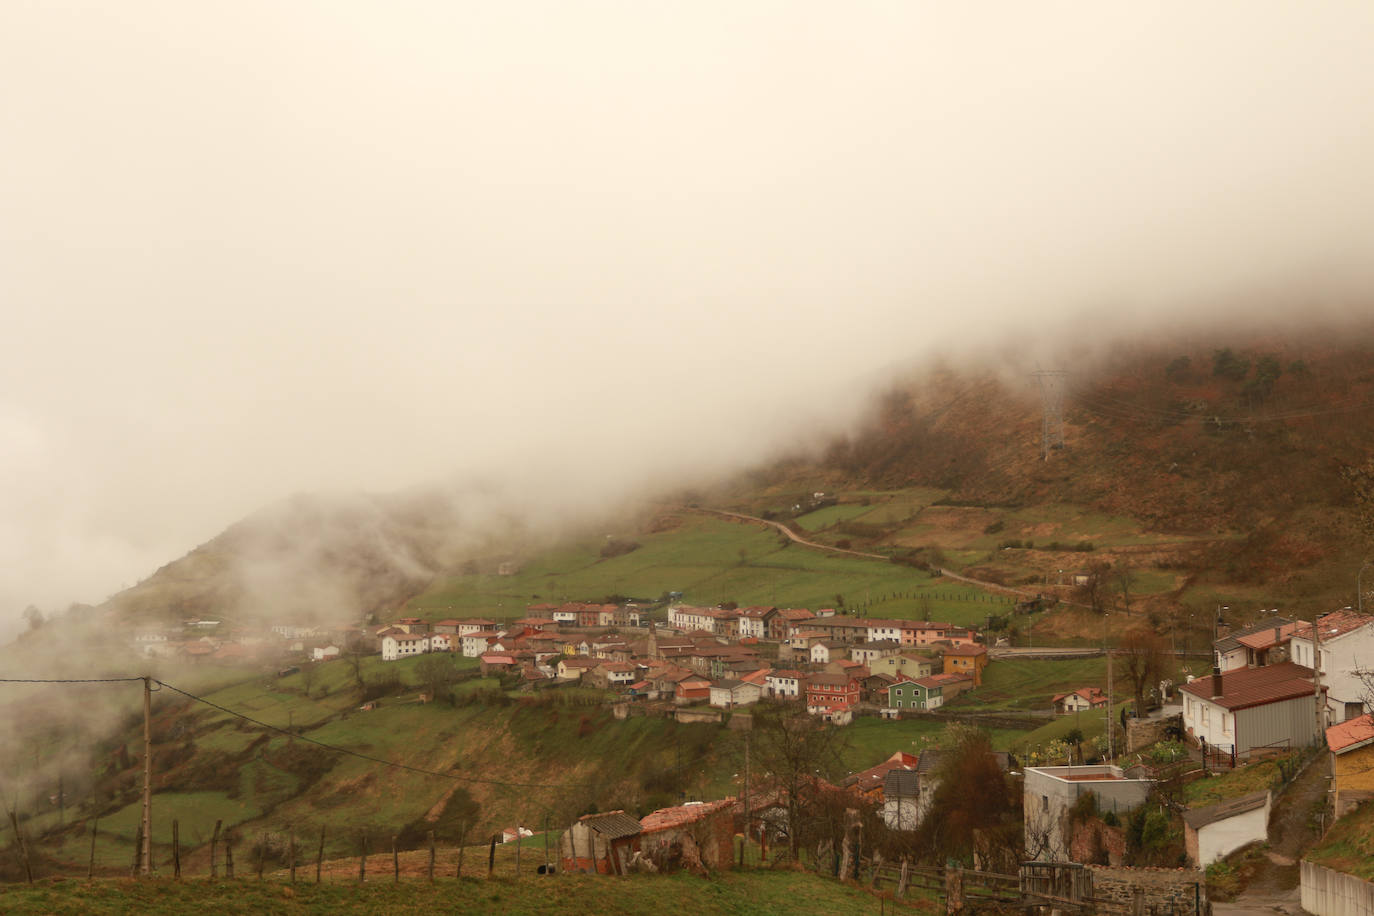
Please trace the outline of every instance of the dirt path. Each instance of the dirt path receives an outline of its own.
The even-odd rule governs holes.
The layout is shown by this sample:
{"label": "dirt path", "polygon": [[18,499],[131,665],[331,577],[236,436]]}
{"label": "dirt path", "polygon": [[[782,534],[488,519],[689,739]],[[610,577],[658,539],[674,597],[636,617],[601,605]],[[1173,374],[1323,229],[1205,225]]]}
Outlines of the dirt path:
{"label": "dirt path", "polygon": [[1241,916],[1276,913],[1301,914],[1299,885],[1300,879],[1299,861],[1304,851],[1321,838],[1313,816],[1314,810],[1325,803],[1330,769],[1330,755],[1320,754],[1312,761],[1274,804],[1269,823],[1270,848],[1263,853],[1267,860],[1258,866],[1244,891],[1231,903],[1214,905],[1217,915]]}
{"label": "dirt path", "polygon": [[[886,555],[836,547],[809,540],[784,524],[780,522],[726,510],[698,508],[688,510],[734,520],[750,522],[775,528],[792,542],[806,547],[834,554],[887,561],[892,559]],[[1035,597],[1036,593],[962,575],[941,567],[938,572],[945,578],[994,592],[1020,597]],[[1074,603],[1060,601],[1065,604]]]}

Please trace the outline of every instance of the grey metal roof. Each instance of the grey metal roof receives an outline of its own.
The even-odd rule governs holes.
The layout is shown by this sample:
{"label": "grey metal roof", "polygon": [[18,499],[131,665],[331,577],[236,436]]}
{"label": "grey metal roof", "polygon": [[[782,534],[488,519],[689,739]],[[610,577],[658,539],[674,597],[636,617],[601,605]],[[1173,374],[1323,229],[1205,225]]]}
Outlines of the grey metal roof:
{"label": "grey metal roof", "polygon": [[1261,808],[1265,805],[1269,794],[1268,790],[1262,790],[1204,807],[1186,810],[1183,814],[1183,818],[1188,826],[1196,830],[1210,824]]}
{"label": "grey metal roof", "polygon": [[916,770],[904,769],[894,769],[886,774],[884,781],[884,798],[911,798],[918,796],[919,782],[919,774]]}
{"label": "grey metal roof", "polygon": [[642,830],[641,822],[620,810],[601,814],[584,816],[579,820],[585,825],[608,839],[614,839],[639,834]]}

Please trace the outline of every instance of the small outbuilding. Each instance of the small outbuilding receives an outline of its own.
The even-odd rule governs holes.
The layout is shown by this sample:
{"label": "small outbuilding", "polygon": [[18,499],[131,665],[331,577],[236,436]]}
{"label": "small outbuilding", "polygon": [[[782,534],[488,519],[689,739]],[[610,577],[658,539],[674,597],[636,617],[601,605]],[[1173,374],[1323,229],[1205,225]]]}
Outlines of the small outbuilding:
{"label": "small outbuilding", "polygon": [[564,873],[574,872],[619,875],[627,873],[631,858],[640,848],[641,823],[621,810],[582,816],[560,839],[560,854],[561,868]]}
{"label": "small outbuilding", "polygon": [[1185,824],[1185,849],[1196,867],[1203,868],[1247,844],[1266,840],[1268,820],[1271,804],[1271,793],[1267,790],[1252,793],[1200,808],[1189,809],[1182,814]]}

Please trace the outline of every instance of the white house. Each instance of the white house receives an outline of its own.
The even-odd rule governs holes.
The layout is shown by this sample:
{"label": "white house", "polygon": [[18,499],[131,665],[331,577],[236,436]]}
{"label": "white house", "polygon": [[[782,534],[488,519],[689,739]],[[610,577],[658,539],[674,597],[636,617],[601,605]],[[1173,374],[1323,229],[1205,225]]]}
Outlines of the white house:
{"label": "white house", "polygon": [[752,606],[739,609],[736,620],[737,631],[739,638],[755,638],[762,639],[768,637],[769,621],[777,615],[776,609],[772,607]]}
{"label": "white house", "polygon": [[821,640],[812,644],[810,651],[810,660],[813,664],[824,665],[828,664],[833,660],[837,660],[844,657],[845,646],[843,642],[835,640]]}
{"label": "white house", "polygon": [[464,657],[474,658],[479,657],[488,650],[492,643],[500,638],[500,634],[493,630],[482,630],[470,632],[461,636],[461,650]]}
{"label": "white house", "polygon": [[339,657],[340,653],[340,648],[336,645],[331,644],[323,647],[315,647],[312,651],[312,660],[317,661],[323,661]]}
{"label": "white house", "polygon": [[398,633],[388,633],[381,641],[382,657],[385,662],[427,653],[429,645],[429,637],[424,634]]}
{"label": "white house", "polygon": [[897,656],[900,651],[900,643],[892,639],[875,640],[852,647],[850,654],[852,660],[869,667],[872,671],[875,663],[884,658]]}
{"label": "white house", "polygon": [[893,769],[884,776],[883,799],[883,819],[889,829],[905,831],[914,831],[919,826],[922,814],[920,807],[919,774],[913,769]]}
{"label": "white house", "polygon": [[1268,821],[1272,797],[1267,789],[1204,807],[1186,810],[1183,814],[1185,825],[1185,847],[1196,868],[1203,869],[1232,852],[1250,843],[1264,841],[1268,839]]}
{"label": "white house", "polygon": [[1237,760],[1247,757],[1251,749],[1259,747],[1302,747],[1313,743],[1318,738],[1314,708],[1315,696],[1311,670],[1290,661],[1278,665],[1241,669],[1194,679],[1181,687],[1185,731],[1193,738],[1223,751],[1231,751]]}
{"label": "white house", "polygon": [[685,632],[699,630],[711,633],[716,633],[716,623],[720,613],[719,609],[680,605],[669,609],[668,616],[668,622],[670,626]]}
{"label": "white house", "polygon": [[767,696],[778,698],[796,698],[801,696],[801,686],[802,674],[794,670],[781,669],[770,672],[765,678],[765,692]]}
{"label": "white house", "polygon": [[429,636],[429,651],[434,652],[451,652],[455,650],[455,641],[457,638],[455,634],[447,633],[431,633]]}
{"label": "white house", "polygon": [[728,679],[713,683],[710,688],[709,704],[716,707],[729,708],[740,706],[751,705],[759,701],[762,691],[759,685],[748,682]]}
{"label": "white house", "polygon": [[291,625],[275,625],[271,627],[271,632],[286,640],[296,640],[312,636],[317,635],[318,631],[316,627],[310,627]]}
{"label": "white house", "polygon": [[1278,617],[1268,617],[1250,626],[1237,630],[1213,642],[1214,664],[1221,668],[1222,673],[1244,667],[1255,667],[1287,660],[1284,649],[1296,629],[1296,624],[1289,619]]}
{"label": "white house", "polygon": [[871,619],[866,621],[867,625],[867,641],[872,642],[890,640],[900,644],[902,639],[903,621]]}
{"label": "white house", "polygon": [[1317,660],[1311,623],[1300,622],[1291,640],[1290,650],[1294,663],[1318,669],[1327,692],[1330,723],[1335,724],[1358,716],[1367,710],[1362,700],[1365,689],[1359,673],[1374,671],[1374,616],[1360,614],[1347,609],[1320,616],[1317,621],[1321,657]]}

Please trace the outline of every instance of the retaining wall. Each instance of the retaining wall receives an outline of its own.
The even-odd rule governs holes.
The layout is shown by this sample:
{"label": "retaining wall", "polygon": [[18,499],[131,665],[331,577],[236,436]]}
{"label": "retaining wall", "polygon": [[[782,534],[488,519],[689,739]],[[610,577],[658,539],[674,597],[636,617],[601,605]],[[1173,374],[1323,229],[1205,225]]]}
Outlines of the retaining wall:
{"label": "retaining wall", "polygon": [[1303,909],[1317,916],[1374,916],[1374,883],[1349,874],[1338,872],[1305,860],[1301,864],[1301,904]]}

